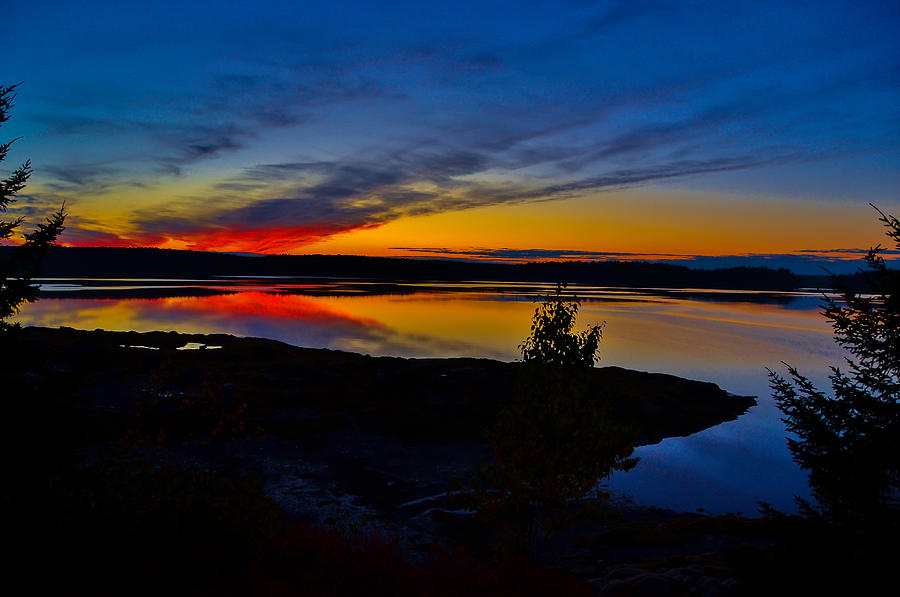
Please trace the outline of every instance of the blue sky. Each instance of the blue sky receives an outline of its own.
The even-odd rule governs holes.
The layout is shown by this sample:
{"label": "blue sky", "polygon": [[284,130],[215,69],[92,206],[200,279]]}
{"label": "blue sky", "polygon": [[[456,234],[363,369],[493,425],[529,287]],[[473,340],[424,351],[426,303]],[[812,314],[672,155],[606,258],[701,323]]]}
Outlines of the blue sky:
{"label": "blue sky", "polygon": [[[900,10],[898,2],[580,2],[330,3],[256,2],[53,3],[35,1],[6,7],[4,85],[24,81],[2,138],[20,136],[9,161],[31,158],[36,172],[18,209],[35,216],[65,200],[72,215],[66,241],[76,244],[140,245],[268,252],[360,252],[372,254],[416,254],[416,248],[549,250],[717,255],[860,248],[881,239],[868,201],[897,213],[900,199]],[[566,218],[595,219],[602,238],[566,232]],[[798,220],[793,235],[767,226],[781,218]],[[556,225],[526,232],[523,218],[541,218]],[[645,233],[617,208],[634,201],[633,219],[647,221]],[[666,220],[674,210],[687,221],[666,232]],[[428,242],[446,228],[451,241]],[[708,234],[732,224],[736,234]],[[497,232],[475,234],[480,226]]]}

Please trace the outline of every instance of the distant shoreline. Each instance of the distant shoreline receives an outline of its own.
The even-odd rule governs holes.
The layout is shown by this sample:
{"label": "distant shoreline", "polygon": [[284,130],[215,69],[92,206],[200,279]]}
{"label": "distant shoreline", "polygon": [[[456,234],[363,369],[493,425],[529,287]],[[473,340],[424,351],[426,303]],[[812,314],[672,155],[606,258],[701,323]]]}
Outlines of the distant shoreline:
{"label": "distant shoreline", "polygon": [[[605,286],[658,288],[699,288],[745,290],[793,290],[803,288],[831,288],[832,282],[828,275],[814,276],[796,274],[788,270],[763,267],[737,267],[713,269],[695,269],[681,265],[635,261],[575,261],[535,262],[521,264],[335,255],[285,255],[251,256],[218,253],[147,248],[55,247],[49,251],[42,265],[40,277],[82,278],[185,278],[277,276],[363,279],[367,280],[459,282],[465,281],[566,283]],[[0,246],[0,258],[14,248]],[[843,277],[852,282],[854,277]]]}
{"label": "distant shoreline", "polygon": [[[227,295],[247,291],[281,293],[317,297],[406,295],[429,294],[459,295],[491,293],[512,300],[533,301],[539,296],[549,293],[553,287],[553,283],[503,281],[477,282],[386,280],[355,278],[283,276],[215,276],[204,279],[190,278],[131,278],[41,277],[31,280],[41,285],[41,300],[66,299],[153,299],[183,297],[206,297]],[[595,296],[598,292],[622,295],[616,300],[627,300],[627,295],[644,293],[681,299],[757,302],[771,304],[788,304],[802,293],[815,293],[816,289],[803,288],[791,290],[767,289],[634,287],[630,286],[596,286],[583,283],[573,283],[567,287],[567,292],[586,303],[608,299]]]}

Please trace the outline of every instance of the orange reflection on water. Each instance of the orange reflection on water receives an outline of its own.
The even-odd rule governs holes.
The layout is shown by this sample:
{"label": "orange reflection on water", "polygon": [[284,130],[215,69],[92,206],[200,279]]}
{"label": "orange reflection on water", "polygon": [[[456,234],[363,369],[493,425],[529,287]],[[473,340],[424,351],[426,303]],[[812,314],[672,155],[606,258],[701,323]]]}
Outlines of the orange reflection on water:
{"label": "orange reflection on water", "polygon": [[[53,294],[25,308],[17,318],[22,324],[127,331],[175,330],[187,333],[224,333],[271,338],[302,346],[320,347],[395,356],[466,356],[517,359],[518,346],[527,334],[535,304],[527,296],[493,291],[439,292],[429,290],[407,294],[314,296],[249,288],[225,294],[155,298],[90,299],[90,292]],[[578,289],[587,297],[579,314],[579,327],[607,321],[601,350],[603,363],[676,373],[714,369],[760,369],[787,360],[799,366],[836,362],[840,355],[831,342],[829,328],[820,315],[815,297],[806,296],[807,306],[780,304],[761,304],[734,292],[729,301],[691,298],[661,292],[605,289]]]}

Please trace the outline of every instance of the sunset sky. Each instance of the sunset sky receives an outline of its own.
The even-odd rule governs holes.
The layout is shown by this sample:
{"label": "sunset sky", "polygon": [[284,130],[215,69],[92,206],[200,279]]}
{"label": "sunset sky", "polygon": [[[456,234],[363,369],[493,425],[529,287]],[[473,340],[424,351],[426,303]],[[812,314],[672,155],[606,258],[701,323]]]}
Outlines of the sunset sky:
{"label": "sunset sky", "polygon": [[22,81],[11,120],[2,128],[2,140],[20,136],[3,168],[31,159],[35,175],[13,211],[33,219],[65,202],[71,214],[62,244],[161,247],[261,253],[329,253],[505,259],[608,258],[688,259],[705,256],[793,256],[771,260],[778,264],[832,256],[848,257],[884,238],[869,202],[900,216],[900,2],[851,2],[410,2],[45,2],[34,0],[4,6],[2,85]]}

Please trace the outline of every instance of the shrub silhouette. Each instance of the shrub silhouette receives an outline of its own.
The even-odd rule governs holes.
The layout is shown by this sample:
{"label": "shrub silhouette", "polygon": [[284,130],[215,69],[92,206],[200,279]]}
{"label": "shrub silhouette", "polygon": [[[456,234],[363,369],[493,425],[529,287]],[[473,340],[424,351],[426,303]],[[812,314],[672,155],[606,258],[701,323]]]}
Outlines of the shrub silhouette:
{"label": "shrub silhouette", "polygon": [[632,457],[634,432],[615,422],[601,394],[591,387],[591,370],[596,359],[603,325],[592,326],[579,333],[573,331],[580,302],[577,297],[567,300],[560,283],[554,295],[545,297],[535,310],[530,336],[520,345],[524,360],[514,399],[500,414],[490,437],[494,458],[477,473],[472,495],[482,519],[499,530],[504,538],[506,548],[514,552],[528,550],[534,555],[542,536],[565,525],[573,513],[572,502],[597,489],[599,481],[616,470],[629,470],[637,461]]}
{"label": "shrub silhouette", "polygon": [[[804,514],[851,528],[872,529],[897,528],[900,499],[900,452],[896,443],[900,437],[900,285],[900,271],[888,268],[880,254],[884,249],[879,245],[872,248],[865,257],[867,268],[863,274],[870,290],[864,294],[854,292],[834,278],[842,299],[827,297],[822,312],[833,327],[835,341],[853,356],[846,359],[848,372],[831,366],[832,396],[821,391],[795,368],[788,365],[789,380],[770,369],[771,385],[788,430],[796,436],[787,440],[796,463],[809,472],[809,481],[817,506],[799,499]],[[900,248],[900,221],[876,208],[891,240]]]}
{"label": "shrub silhouette", "polygon": [[565,284],[558,284],[554,295],[547,297],[536,307],[531,328],[531,334],[519,347],[526,363],[548,367],[567,369],[590,368],[599,359],[598,350],[604,324],[591,326],[580,333],[574,333],[575,321],[580,304],[577,296],[567,302],[563,293]]}

